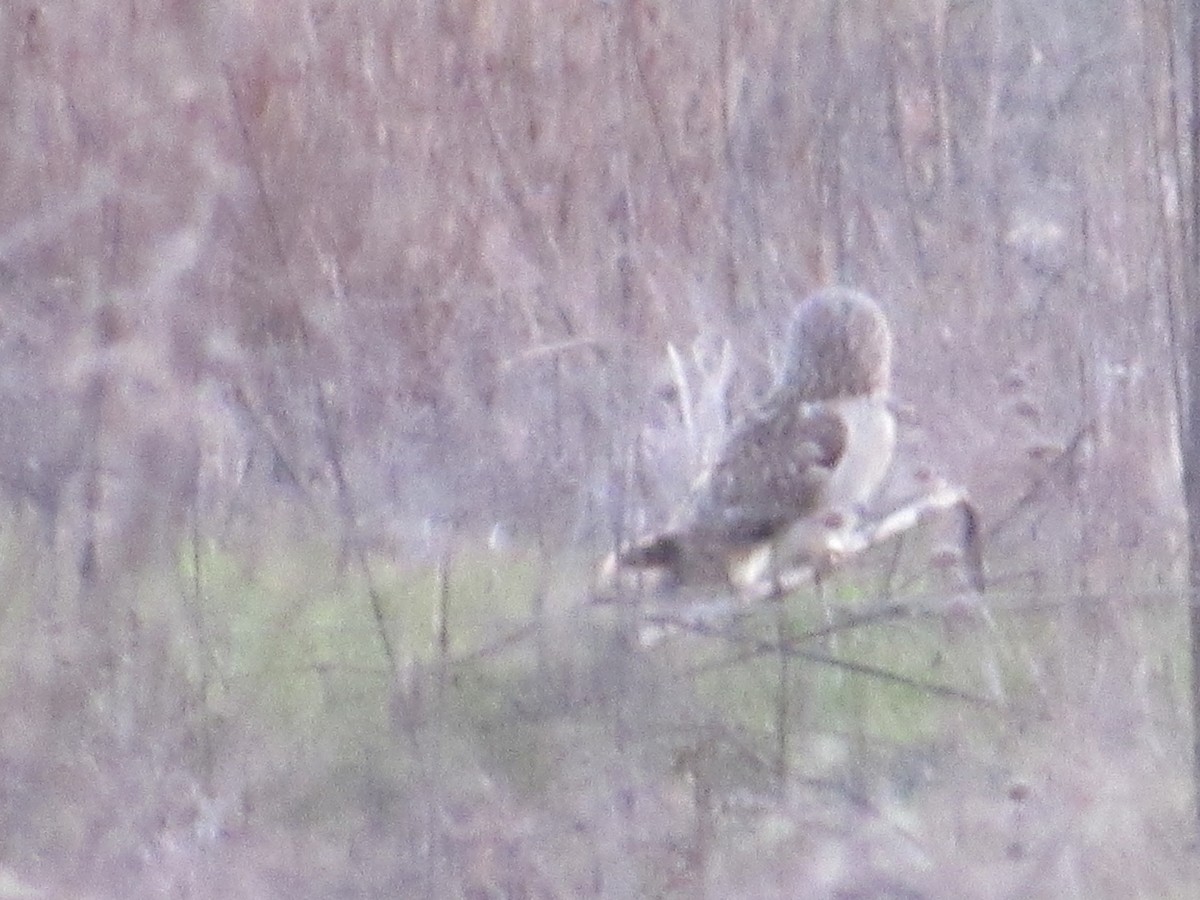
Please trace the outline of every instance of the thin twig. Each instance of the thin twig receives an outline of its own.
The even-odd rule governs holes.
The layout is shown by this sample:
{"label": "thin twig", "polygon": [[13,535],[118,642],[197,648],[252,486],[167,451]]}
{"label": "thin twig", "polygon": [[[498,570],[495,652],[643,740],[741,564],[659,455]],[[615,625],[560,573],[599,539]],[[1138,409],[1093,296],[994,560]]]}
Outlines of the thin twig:
{"label": "thin twig", "polygon": [[[343,526],[349,532],[354,556],[363,574],[373,617],[382,648],[390,668],[396,672],[397,658],[387,628],[380,595],[376,587],[372,571],[357,532],[354,500],[345,473],[326,394],[315,373],[312,341],[304,310],[299,299],[301,295],[294,284],[283,240],[279,219],[267,187],[265,175],[255,153],[249,123],[244,114],[231,70],[225,69],[225,80],[230,96],[232,112],[236,120],[246,153],[246,161],[254,178],[266,223],[266,228],[278,265],[296,305],[296,324],[300,345],[310,365],[306,367],[322,428],[327,459],[333,472]],[[235,386],[235,393],[242,395],[243,405],[253,415],[254,409],[245,399],[239,386]]]}
{"label": "thin twig", "polygon": [[1008,710],[990,698],[946,685],[915,678],[873,665],[849,660],[799,646],[803,640],[792,639],[773,641],[730,634],[700,623],[692,623],[686,628],[694,633],[742,645],[742,649],[735,657],[713,662],[707,662],[691,668],[687,674],[694,676],[733,664],[741,663],[760,656],[781,655],[813,662],[915,689],[930,694],[957,700],[979,708],[998,710]]}
{"label": "thin twig", "polygon": [[1005,513],[993,521],[984,531],[984,537],[989,538],[999,534],[1015,520],[1019,514],[1039,496],[1046,485],[1051,482],[1058,472],[1073,460],[1085,437],[1093,432],[1096,422],[1093,418],[1080,427],[1066,447],[1052,460],[1047,463],[1043,471]]}

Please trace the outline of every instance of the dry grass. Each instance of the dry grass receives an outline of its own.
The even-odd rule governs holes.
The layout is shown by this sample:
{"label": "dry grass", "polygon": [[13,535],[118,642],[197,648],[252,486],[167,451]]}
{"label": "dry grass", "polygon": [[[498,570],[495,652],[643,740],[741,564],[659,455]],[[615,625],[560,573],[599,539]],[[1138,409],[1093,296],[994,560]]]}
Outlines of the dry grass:
{"label": "dry grass", "polygon": [[[0,772],[0,896],[440,896],[1187,897],[1197,884],[1184,740],[1179,488],[1170,330],[1184,180],[1165,161],[1183,111],[1171,107],[1167,6],[1133,2],[942,4],[490,2],[50,3],[17,0],[0,9],[0,487],[12,511],[0,516]],[[627,612],[584,605],[591,558],[633,525],[663,516],[719,420],[686,437],[671,390],[685,370],[708,414],[756,395],[773,369],[777,328],[798,293],[835,280],[880,294],[896,324],[905,467],[929,465],[970,487],[983,513],[994,593],[991,628],[943,597],[937,532],[910,537],[854,567],[830,606],[918,598],[923,614],[817,638],[822,605],[802,596],[646,651],[627,646]]]}
{"label": "dry grass", "polygon": [[[1189,896],[1197,876],[1186,765],[1185,657],[1178,604],[1162,596],[1056,603],[997,595],[987,618],[934,599],[830,635],[820,605],[801,595],[645,650],[623,641],[620,609],[561,605],[576,588],[556,587],[540,620],[528,617],[537,581],[509,556],[459,557],[448,566],[452,653],[438,651],[436,567],[380,571],[388,617],[408,666],[394,679],[373,634],[360,579],[337,575],[335,547],[320,554],[311,545],[262,560],[254,573],[222,555],[205,560],[202,607],[189,610],[188,577],[141,582],[116,649],[14,606],[6,626],[3,758],[9,784],[0,851],[12,871],[58,895],[323,896],[345,892],[383,896],[787,896],[954,897]],[[865,605],[861,573],[840,577],[834,608]]]}

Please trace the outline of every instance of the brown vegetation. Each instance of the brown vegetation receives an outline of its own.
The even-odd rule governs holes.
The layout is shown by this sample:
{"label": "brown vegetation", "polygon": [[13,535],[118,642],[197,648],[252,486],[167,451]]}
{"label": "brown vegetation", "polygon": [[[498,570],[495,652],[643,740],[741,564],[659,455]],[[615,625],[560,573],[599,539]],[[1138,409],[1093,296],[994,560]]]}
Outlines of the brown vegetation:
{"label": "brown vegetation", "polygon": [[[13,510],[0,524],[4,638],[0,638],[0,863],[31,883],[104,896],[735,896],[1189,896],[1196,866],[1183,838],[1178,660],[1160,600],[1181,569],[1174,328],[1186,180],[1170,164],[1181,126],[1172,3],[1121,0],[982,2],[617,2],[525,0],[49,3],[13,0],[0,8],[0,490]],[[585,560],[631,528],[661,519],[690,476],[666,348],[703,375],[734,360],[728,396],[702,398],[713,416],[760,393],[776,364],[777,329],[799,294],[835,281],[881,296],[895,324],[904,467],[930,466],[969,486],[981,510],[990,566],[1017,619],[1052,608],[1049,642],[983,638],[1022,677],[1042,716],[970,722],[956,704],[919,750],[840,733],[828,767],[820,728],[805,722],[772,758],[714,710],[691,660],[632,655],[579,609]],[[293,592],[270,628],[298,633],[319,592],[338,595],[373,683],[350,702],[326,685],[321,715],[372,708],[377,716],[305,746],[292,725],[259,716],[257,693],[229,661],[244,635],[231,609]],[[503,594],[530,553],[538,573],[519,601],[564,621],[537,624],[536,674],[432,667],[395,581],[440,557],[428,607],[442,599],[441,648],[475,653],[505,632],[496,611],[465,624],[483,636],[455,649],[446,625],[454,564],[500,533],[514,534],[516,563],[463,563],[484,597]],[[930,615],[952,654],[961,609]],[[938,778],[900,776],[908,752],[926,754]],[[897,577],[898,551],[878,581],[897,592],[926,573]],[[808,664],[780,650],[781,684]],[[497,708],[534,727],[532,737],[492,718]],[[296,680],[317,685],[329,672],[307,661]]]}

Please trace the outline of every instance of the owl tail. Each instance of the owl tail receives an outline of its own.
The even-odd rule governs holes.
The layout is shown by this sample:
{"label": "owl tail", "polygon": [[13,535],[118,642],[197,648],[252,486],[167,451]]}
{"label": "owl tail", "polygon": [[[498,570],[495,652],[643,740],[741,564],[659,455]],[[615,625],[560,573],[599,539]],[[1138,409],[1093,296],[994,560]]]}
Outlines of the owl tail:
{"label": "owl tail", "polygon": [[[667,585],[677,581],[677,569],[683,557],[684,549],[680,538],[672,533],[647,538],[607,555],[597,570],[594,586],[593,602],[606,603],[619,599],[627,588],[644,586],[643,577],[650,577],[654,585]],[[633,576],[633,581],[626,581],[627,576]]]}
{"label": "owl tail", "polygon": [[682,556],[683,549],[678,536],[671,534],[664,534],[646,540],[620,552],[619,561],[621,565],[632,567],[659,568],[676,568]]}

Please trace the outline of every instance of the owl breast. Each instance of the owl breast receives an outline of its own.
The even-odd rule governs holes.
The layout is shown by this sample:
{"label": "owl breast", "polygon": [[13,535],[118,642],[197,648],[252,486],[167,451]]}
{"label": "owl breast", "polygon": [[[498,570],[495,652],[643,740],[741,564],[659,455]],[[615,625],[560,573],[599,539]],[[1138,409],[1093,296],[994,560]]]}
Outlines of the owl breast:
{"label": "owl breast", "polygon": [[824,505],[829,508],[861,505],[870,499],[878,489],[886,476],[891,464],[896,438],[895,420],[884,397],[865,397],[839,401],[839,408],[847,428],[845,451],[831,475]]}

